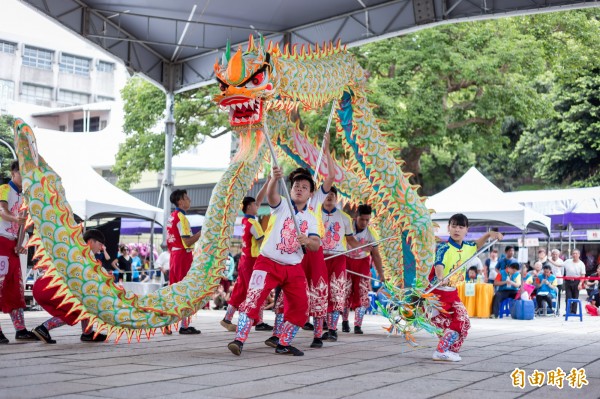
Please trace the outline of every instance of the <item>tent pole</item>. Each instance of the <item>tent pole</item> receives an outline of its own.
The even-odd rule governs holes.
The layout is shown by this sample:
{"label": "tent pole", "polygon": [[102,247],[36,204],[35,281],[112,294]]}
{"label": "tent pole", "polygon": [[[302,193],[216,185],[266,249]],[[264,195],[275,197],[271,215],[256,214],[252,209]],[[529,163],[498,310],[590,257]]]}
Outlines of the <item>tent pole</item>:
{"label": "tent pole", "polygon": [[572,233],[571,231],[572,227],[570,222],[568,225],[568,235],[569,233],[568,240],[568,248],[569,254],[571,253],[572,249],[571,244],[572,246]]}
{"label": "tent pole", "polygon": [[172,153],[173,141],[175,133],[174,106],[174,91],[168,91],[166,95],[166,107],[165,112],[166,116],[165,125],[165,169],[163,183],[163,234],[162,243],[166,245],[167,234],[166,233],[171,208],[170,199],[173,184],[172,177]]}
{"label": "tent pole", "polygon": [[151,223],[150,236],[150,244],[149,265],[149,269],[152,270],[154,269],[154,255],[153,257],[154,249],[154,232],[155,220],[153,219]]}

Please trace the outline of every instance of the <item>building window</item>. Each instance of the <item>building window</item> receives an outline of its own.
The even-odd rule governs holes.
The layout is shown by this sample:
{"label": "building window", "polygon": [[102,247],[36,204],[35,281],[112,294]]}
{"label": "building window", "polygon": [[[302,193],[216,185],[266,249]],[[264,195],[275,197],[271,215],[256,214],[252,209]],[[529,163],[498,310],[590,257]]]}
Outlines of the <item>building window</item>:
{"label": "building window", "polygon": [[113,97],[103,96],[98,95],[97,98],[97,102],[104,102],[111,101],[115,101],[115,99]]}
{"label": "building window", "polygon": [[100,118],[99,116],[95,116],[88,119],[90,125],[88,129],[84,131],[84,119],[75,119],[73,122],[73,131],[76,132],[96,132],[100,130]]}
{"label": "building window", "polygon": [[[100,130],[100,117],[90,117],[89,120],[89,127],[87,131],[91,132]],[[76,132],[84,132],[84,120],[83,118],[81,119],[77,119],[73,121],[74,125],[73,126],[73,131]]]}
{"label": "building window", "polygon": [[36,68],[50,70],[52,69],[52,63],[53,51],[47,50],[26,46],[25,46],[23,54],[23,65]]}
{"label": "building window", "polygon": [[60,72],[82,75],[83,76],[89,76],[90,66],[90,59],[86,58],[79,57],[67,54],[61,54],[60,59]]}
{"label": "building window", "polygon": [[49,87],[41,86],[31,84],[23,83],[22,88],[21,97],[21,101],[33,104],[45,106],[51,106],[53,88]]}
{"label": "building window", "polygon": [[59,90],[58,97],[58,106],[64,107],[69,106],[85,104],[89,104],[89,96],[88,94],[71,91],[65,90]]}
{"label": "building window", "polygon": [[13,81],[5,80],[0,79],[0,102],[4,102],[8,100],[13,100],[14,98],[14,83]]}
{"label": "building window", "polygon": [[16,50],[16,44],[14,43],[2,41],[0,41],[0,52],[12,54],[14,54]]}
{"label": "building window", "polygon": [[114,63],[111,63],[103,61],[98,61],[97,70],[100,72],[105,72],[112,73],[114,70]]}

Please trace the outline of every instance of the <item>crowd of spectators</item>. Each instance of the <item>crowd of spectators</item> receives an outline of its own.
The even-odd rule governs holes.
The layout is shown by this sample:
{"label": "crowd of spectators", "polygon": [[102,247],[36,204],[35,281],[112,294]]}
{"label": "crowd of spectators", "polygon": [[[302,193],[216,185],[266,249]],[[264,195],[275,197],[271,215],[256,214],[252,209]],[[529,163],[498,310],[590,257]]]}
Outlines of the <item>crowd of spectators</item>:
{"label": "crowd of spectators", "polygon": [[[600,277],[600,258],[590,254],[582,255],[580,250],[576,248],[572,250],[569,258],[558,249],[552,249],[548,257],[545,249],[540,248],[537,253],[537,258],[532,262],[519,263],[515,255],[515,247],[507,246],[502,255],[498,257],[498,251],[493,249],[483,264],[479,259],[470,262],[467,268],[465,279],[469,282],[479,282],[486,281],[494,285],[495,292],[492,307],[492,317],[498,317],[500,305],[504,299],[534,299],[537,309],[545,308],[545,313],[557,313],[564,295],[565,310],[568,299],[579,299],[580,290],[587,290],[588,314],[598,313],[598,308],[600,304],[599,289],[599,281],[594,279],[585,280],[585,277]],[[572,304],[571,313],[577,313],[576,304]]]}

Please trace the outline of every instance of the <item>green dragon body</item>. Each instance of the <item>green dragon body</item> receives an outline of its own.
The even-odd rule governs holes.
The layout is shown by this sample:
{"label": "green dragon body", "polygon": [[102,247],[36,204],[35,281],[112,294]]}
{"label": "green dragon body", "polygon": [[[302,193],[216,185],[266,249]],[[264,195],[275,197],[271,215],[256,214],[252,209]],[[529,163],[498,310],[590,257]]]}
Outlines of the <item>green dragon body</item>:
{"label": "green dragon body", "polygon": [[[295,161],[311,169],[315,168],[317,151],[314,144],[289,119],[289,113],[299,107],[305,110],[317,109],[335,102],[337,133],[342,139],[349,162],[336,164],[336,184],[349,203],[370,202],[376,211],[375,224],[384,236],[404,234],[405,241],[416,260],[417,282],[424,282],[433,262],[434,248],[434,234],[429,212],[386,145],[366,97],[366,80],[364,72],[355,59],[338,44],[290,51],[271,44],[267,48],[261,40],[257,46],[251,36],[247,51],[238,50],[233,56],[228,46],[221,63],[215,63],[215,72],[222,91],[214,100],[229,112],[231,125],[240,135],[241,147],[228,169],[214,189],[207,212],[202,234],[190,271],[184,280],[144,296],[136,296],[115,285],[112,278],[97,264],[81,236],[81,227],[75,223],[58,176],[37,152],[33,132],[22,120],[15,122],[15,139],[29,212],[36,233],[30,243],[37,246],[38,266],[46,269],[64,302],[72,304],[73,311],[97,325],[97,330],[120,338],[124,333],[129,340],[146,335],[150,337],[156,328],[163,328],[195,313],[205,302],[218,285],[223,271],[235,220],[242,199],[251,186],[265,157],[265,149],[262,125],[266,116],[274,143]],[[389,241],[383,248],[385,264],[394,285],[401,286],[403,273],[402,239]]]}

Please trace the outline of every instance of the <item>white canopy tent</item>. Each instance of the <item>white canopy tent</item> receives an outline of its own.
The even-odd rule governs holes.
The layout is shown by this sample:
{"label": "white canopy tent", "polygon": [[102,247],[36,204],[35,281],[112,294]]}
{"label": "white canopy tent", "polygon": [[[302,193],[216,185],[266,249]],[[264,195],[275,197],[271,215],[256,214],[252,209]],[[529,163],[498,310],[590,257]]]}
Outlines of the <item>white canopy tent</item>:
{"label": "white canopy tent", "polygon": [[547,190],[527,191],[511,192],[505,193],[506,197],[512,201],[520,203],[545,215],[584,214],[600,214],[600,187],[591,187],[589,188],[578,188]]}
{"label": "white canopy tent", "polygon": [[[111,141],[112,137],[105,132],[77,133],[68,133],[36,128],[34,132],[39,153],[61,178],[67,199],[72,208],[74,213],[84,220],[105,217],[130,217],[156,221],[162,224],[163,216],[162,209],[149,205],[114,186],[97,173],[90,165],[95,158],[106,157],[108,150],[105,146],[115,146]],[[108,152],[112,157],[114,152]]]}
{"label": "white canopy tent", "polygon": [[494,224],[515,226],[521,230],[530,229],[540,231],[549,235],[551,225],[550,218],[532,210],[514,201],[509,200],[502,191],[494,185],[473,166],[465,174],[452,185],[439,193],[427,199],[426,205],[436,212],[431,215],[433,220],[439,221],[448,220],[453,214],[462,213],[466,215],[472,225]]}

